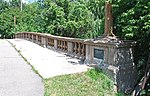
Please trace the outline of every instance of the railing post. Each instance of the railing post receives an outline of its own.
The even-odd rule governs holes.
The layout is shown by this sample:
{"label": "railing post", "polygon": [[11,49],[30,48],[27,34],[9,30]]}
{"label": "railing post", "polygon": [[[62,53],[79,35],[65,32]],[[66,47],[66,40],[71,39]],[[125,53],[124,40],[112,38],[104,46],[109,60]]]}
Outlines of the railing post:
{"label": "railing post", "polygon": [[20,32],[20,37],[22,40],[22,34]]}
{"label": "railing post", "polygon": [[85,55],[86,53],[85,58],[85,62],[83,63],[90,64],[91,64],[92,55],[91,57],[92,53],[91,46],[86,44],[86,51]]}
{"label": "railing post", "polygon": [[30,42],[30,33],[28,33],[28,39]]}
{"label": "railing post", "polygon": [[23,33],[24,36],[23,37],[25,40],[25,33]]}
{"label": "railing post", "polygon": [[81,53],[82,58],[85,59],[85,58],[86,52],[85,54],[86,47],[85,49],[86,45],[84,44],[82,44]]}
{"label": "railing post", "polygon": [[46,49],[48,45],[48,38],[46,34],[45,36],[45,45]]}
{"label": "railing post", "polygon": [[32,33],[32,42],[34,42],[34,36],[33,38],[34,35]]}
{"label": "railing post", "polygon": [[27,41],[27,34],[26,32],[25,35],[26,38],[25,38]]}
{"label": "railing post", "polygon": [[62,50],[62,41],[60,39],[60,50]]}
{"label": "railing post", "polygon": [[30,40],[32,43],[32,33],[30,33]]}
{"label": "railing post", "polygon": [[77,51],[78,53],[77,54],[80,58],[81,53],[80,49],[81,51],[81,47],[80,44],[82,43],[78,43],[78,46]]}
{"label": "railing post", "polygon": [[76,56],[77,52],[77,44],[78,43],[74,42],[74,53]]}
{"label": "railing post", "polygon": [[35,43],[38,44],[38,35],[36,33],[36,38]]}
{"label": "railing post", "polygon": [[54,48],[57,49],[57,41],[58,40],[54,39]]}
{"label": "railing post", "polygon": [[68,44],[68,48],[67,49],[69,54],[72,54],[73,52],[73,43],[71,42],[66,43]]}
{"label": "railing post", "polygon": [[46,35],[45,34],[41,36],[41,40],[43,40],[41,42],[43,47],[47,48],[45,47],[47,46],[46,39]]}

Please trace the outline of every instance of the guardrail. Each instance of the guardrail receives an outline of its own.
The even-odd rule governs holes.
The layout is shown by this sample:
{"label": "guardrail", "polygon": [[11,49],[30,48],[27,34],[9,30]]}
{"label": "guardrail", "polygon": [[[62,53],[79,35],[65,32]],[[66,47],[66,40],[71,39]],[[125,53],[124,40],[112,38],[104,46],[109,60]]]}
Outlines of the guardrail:
{"label": "guardrail", "polygon": [[56,36],[48,34],[41,33],[29,32],[20,32],[22,33],[17,33],[15,37],[16,38],[25,39],[31,41],[40,45],[41,46],[49,48],[56,48],[54,49],[69,53],[70,54],[72,54],[78,58],[83,59],[84,61],[85,57],[86,53],[85,54],[86,50],[86,46],[85,43],[83,39],[72,38],[64,37]]}

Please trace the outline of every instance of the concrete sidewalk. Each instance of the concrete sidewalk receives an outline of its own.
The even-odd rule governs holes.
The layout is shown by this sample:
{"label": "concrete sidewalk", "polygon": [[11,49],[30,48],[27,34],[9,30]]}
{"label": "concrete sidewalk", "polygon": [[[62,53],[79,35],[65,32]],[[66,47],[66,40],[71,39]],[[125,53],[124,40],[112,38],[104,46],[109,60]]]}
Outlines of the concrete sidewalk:
{"label": "concrete sidewalk", "polygon": [[44,85],[42,81],[42,78],[38,76],[38,75],[34,73],[30,65],[27,64],[18,53],[11,45],[8,41],[0,39],[0,96],[44,96]]}
{"label": "concrete sidewalk", "polygon": [[83,64],[79,59],[73,58],[69,56],[65,55],[65,53],[56,52],[56,51],[45,48],[42,47],[36,44],[26,40],[18,39],[10,39],[9,42],[10,42],[15,46],[17,50],[21,51],[20,52],[27,60],[33,67],[34,65],[35,70],[37,70],[40,75],[44,78],[47,78],[59,75],[68,74],[76,73],[81,72],[87,71],[87,70],[89,67]]}

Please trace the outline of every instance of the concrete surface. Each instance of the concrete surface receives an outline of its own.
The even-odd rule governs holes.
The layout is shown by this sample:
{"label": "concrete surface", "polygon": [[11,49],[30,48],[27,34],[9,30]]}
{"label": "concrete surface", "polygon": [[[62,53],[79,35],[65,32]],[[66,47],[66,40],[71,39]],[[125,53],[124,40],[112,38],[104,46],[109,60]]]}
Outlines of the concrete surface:
{"label": "concrete surface", "polygon": [[34,66],[35,70],[37,70],[40,75],[44,78],[47,78],[59,75],[68,74],[77,73],[87,71],[87,70],[89,67],[83,64],[79,59],[73,58],[69,56],[68,57],[65,53],[59,52],[54,51],[56,50],[52,50],[50,49],[44,48],[36,44],[26,40],[20,39],[9,39],[9,43],[10,42],[15,46],[17,50],[19,50],[22,55],[26,58],[28,62],[30,62],[31,65]]}
{"label": "concrete surface", "polygon": [[0,39],[0,96],[44,96],[44,85],[42,81],[41,77],[40,77],[36,74],[35,74],[30,65],[27,64],[18,53],[11,45],[8,41]]}

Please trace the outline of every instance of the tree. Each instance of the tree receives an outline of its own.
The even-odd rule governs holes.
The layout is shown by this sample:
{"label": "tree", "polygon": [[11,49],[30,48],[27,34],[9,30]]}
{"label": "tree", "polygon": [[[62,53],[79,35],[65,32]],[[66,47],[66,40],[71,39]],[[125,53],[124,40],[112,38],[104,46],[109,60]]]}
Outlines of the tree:
{"label": "tree", "polygon": [[147,61],[148,55],[150,51],[150,16],[150,2],[147,0],[131,0],[133,1],[127,0],[115,0],[113,1],[114,7],[114,32],[120,37],[125,38],[123,39],[133,40],[137,41],[137,45],[135,48],[135,53],[134,58],[135,56],[135,62],[137,65],[139,70],[139,74],[143,74],[144,68],[146,67],[144,67]]}

